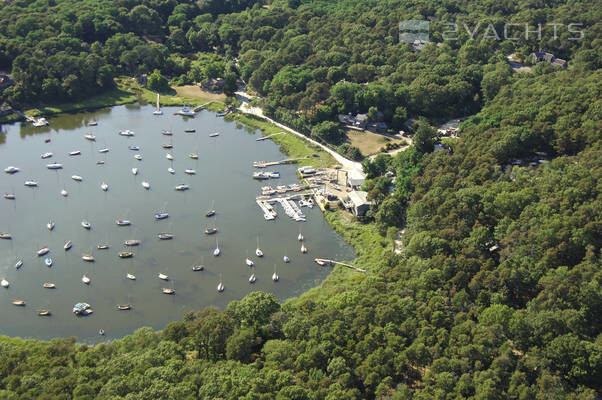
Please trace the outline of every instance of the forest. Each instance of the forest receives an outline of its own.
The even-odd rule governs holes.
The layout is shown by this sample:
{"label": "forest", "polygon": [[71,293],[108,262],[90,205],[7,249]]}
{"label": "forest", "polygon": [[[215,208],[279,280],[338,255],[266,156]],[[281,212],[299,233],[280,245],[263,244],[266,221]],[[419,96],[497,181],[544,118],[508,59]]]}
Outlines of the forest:
{"label": "forest", "polygon": [[[48,342],[0,337],[0,398],[5,399],[393,399],[445,400],[548,399],[596,400],[602,392],[602,94],[600,5],[593,1],[484,0],[470,1],[276,0],[269,4],[250,1],[80,1],[77,8],[62,0],[11,1],[0,16],[0,69],[10,70],[16,85],[3,91],[2,100],[18,106],[41,100],[80,98],[112,88],[114,76],[162,73],[173,84],[193,83],[220,76],[238,77],[263,98],[260,104],[268,114],[305,133],[339,146],[343,141],[336,114],[380,111],[391,128],[399,129],[407,118],[416,118],[412,146],[394,156],[380,155],[363,163],[367,178],[364,188],[374,206],[357,226],[340,228],[359,253],[358,263],[369,273],[350,276],[336,268],[318,289],[282,304],[271,294],[254,292],[222,309],[193,310],[158,332],[145,327],[117,341],[90,346],[78,343],[76,338],[58,338]],[[501,24],[505,21],[583,23],[588,29],[582,41],[568,41],[565,31],[555,40],[506,42],[472,39],[462,34],[457,42],[427,45],[420,53],[398,40],[400,19],[431,19],[435,27],[450,20]],[[541,47],[570,63],[565,71],[541,61],[529,73],[512,72],[505,57],[512,51],[524,58]],[[465,115],[458,139],[441,138],[433,126],[443,119]],[[392,241],[403,228],[401,254],[393,251]],[[325,213],[329,222],[341,218],[335,209]],[[435,150],[435,143],[445,144],[445,150]]]}

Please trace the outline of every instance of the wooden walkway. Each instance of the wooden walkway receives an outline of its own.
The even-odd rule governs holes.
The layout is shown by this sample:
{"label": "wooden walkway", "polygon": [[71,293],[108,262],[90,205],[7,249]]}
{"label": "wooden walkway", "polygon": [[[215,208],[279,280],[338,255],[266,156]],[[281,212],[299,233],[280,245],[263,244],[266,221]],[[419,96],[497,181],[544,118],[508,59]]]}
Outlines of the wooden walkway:
{"label": "wooden walkway", "polygon": [[283,132],[279,132],[275,133],[255,139],[257,141],[262,141],[268,139],[273,136],[285,133]]}
{"label": "wooden walkway", "polygon": [[323,263],[327,264],[332,265],[336,264],[341,265],[359,272],[366,272],[366,270],[364,269],[359,268],[352,265],[341,262],[336,261],[327,259],[316,258],[315,260],[317,264]]}
{"label": "wooden walkway", "polygon": [[206,106],[214,102],[213,100],[210,101],[195,107],[195,108],[192,109],[194,110],[192,111],[197,112],[204,109]]}
{"label": "wooden walkway", "polygon": [[291,158],[283,160],[277,161],[267,162],[259,161],[255,161],[253,164],[254,167],[259,168],[264,168],[270,166],[283,164],[292,163],[303,160],[309,158],[309,156],[305,156],[307,157],[299,158]]}

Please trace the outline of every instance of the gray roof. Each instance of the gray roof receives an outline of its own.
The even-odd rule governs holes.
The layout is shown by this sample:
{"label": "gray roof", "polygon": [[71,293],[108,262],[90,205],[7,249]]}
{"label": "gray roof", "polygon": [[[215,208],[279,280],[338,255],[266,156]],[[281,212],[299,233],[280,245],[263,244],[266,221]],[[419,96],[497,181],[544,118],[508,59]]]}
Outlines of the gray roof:
{"label": "gray roof", "polygon": [[361,205],[370,204],[370,203],[367,199],[367,195],[368,193],[364,191],[352,191],[348,193],[349,200],[354,204],[352,205],[356,206],[356,207]]}

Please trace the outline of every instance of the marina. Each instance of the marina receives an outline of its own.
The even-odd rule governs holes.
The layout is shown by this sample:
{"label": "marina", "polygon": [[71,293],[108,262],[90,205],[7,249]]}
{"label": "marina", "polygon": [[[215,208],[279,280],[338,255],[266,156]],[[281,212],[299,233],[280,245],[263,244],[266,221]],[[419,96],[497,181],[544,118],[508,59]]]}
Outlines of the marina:
{"label": "marina", "polygon": [[[207,111],[198,112],[193,119],[173,116],[174,108],[162,107],[164,115],[152,117],[155,104],[147,106],[127,105],[93,112],[61,115],[51,119],[49,127],[39,128],[19,124],[2,126],[7,140],[0,145],[0,158],[5,165],[19,168],[19,173],[0,175],[0,192],[14,194],[15,200],[0,202],[0,231],[9,234],[12,240],[0,240],[0,276],[11,284],[0,292],[0,318],[12,321],[0,327],[0,333],[16,336],[44,338],[75,335],[82,342],[98,342],[98,330],[104,327],[106,340],[122,336],[142,326],[161,328],[168,322],[181,319],[186,312],[210,306],[221,308],[255,290],[270,292],[284,300],[319,284],[329,272],[316,266],[310,254],[326,254],[335,259],[353,259],[353,251],[325,222],[318,208],[309,209],[299,205],[311,192],[297,183],[296,164],[284,164],[278,167],[280,188],[273,195],[291,197],[306,218],[306,222],[298,222],[287,216],[284,206],[277,199],[266,202],[266,210],[272,210],[280,216],[268,223],[256,201],[266,183],[251,179],[253,159],[280,160],[286,158],[272,141],[258,142],[242,128]],[[76,318],[72,312],[73,305],[79,302],[90,304],[95,311],[84,318]],[[51,151],[63,169],[49,170],[40,155]],[[300,223],[307,238],[308,255],[302,255],[297,237]],[[176,150],[172,161],[167,160],[161,143],[170,142]],[[105,165],[97,165],[98,149],[111,149],[102,155]],[[37,188],[23,187],[25,178],[37,182]],[[26,301],[27,307],[16,307],[10,303],[16,299]],[[120,312],[116,304],[133,306],[129,312]],[[277,263],[278,284],[270,279]],[[159,272],[169,276],[169,283],[156,278]],[[75,148],[82,152],[80,157],[67,157]],[[45,226],[51,219],[57,225],[52,232]],[[216,291],[220,272],[224,291]],[[184,134],[184,129],[196,128],[197,135]],[[186,192],[173,190],[177,185],[188,185]],[[136,132],[135,137],[119,135],[126,130]],[[161,134],[163,130],[174,132],[168,140]],[[216,228],[217,232],[205,236],[205,228]],[[100,121],[95,129],[88,126],[89,120]],[[93,133],[95,141],[84,139],[85,133]],[[159,233],[164,233],[172,240],[159,240]],[[52,267],[45,267],[45,258],[52,259]],[[176,172],[172,175],[165,170],[172,165]],[[290,263],[283,262],[284,253],[290,256]],[[38,314],[37,310],[51,311],[50,315]],[[287,209],[297,212],[287,199]],[[246,267],[246,258],[253,262],[253,267]],[[20,268],[14,268],[18,260],[24,261]],[[220,132],[219,136],[209,138],[211,132]],[[140,162],[132,158],[134,154],[140,154]],[[255,253],[260,244],[262,257]],[[104,181],[109,190],[100,190]],[[38,248],[47,252],[38,257]],[[188,157],[192,150],[198,158]],[[212,256],[219,247],[219,257]],[[69,196],[60,196],[63,189]]]}

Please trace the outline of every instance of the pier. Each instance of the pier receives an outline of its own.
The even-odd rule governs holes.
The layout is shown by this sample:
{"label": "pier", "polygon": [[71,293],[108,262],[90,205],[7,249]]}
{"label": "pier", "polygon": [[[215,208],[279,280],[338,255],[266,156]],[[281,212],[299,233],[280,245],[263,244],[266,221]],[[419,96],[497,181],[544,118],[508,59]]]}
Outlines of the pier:
{"label": "pier", "polygon": [[314,261],[320,265],[322,265],[322,266],[327,264],[332,265],[341,265],[348,268],[356,271],[365,273],[367,271],[366,270],[349,264],[332,260],[327,259],[315,258]]}
{"label": "pier", "polygon": [[268,162],[264,161],[254,161],[253,163],[253,167],[258,168],[264,168],[269,166],[285,164],[292,163],[294,163],[301,160],[307,159],[309,157],[305,157],[301,158],[291,158],[283,160],[277,161]]}
{"label": "pier", "polygon": [[285,132],[278,132],[276,133],[275,133],[255,139],[257,141],[262,141],[268,139],[273,136],[280,135],[278,134],[282,134]]}
{"label": "pier", "polygon": [[212,100],[210,101],[195,107],[193,110],[195,113],[200,111],[204,109],[206,109],[204,108],[215,101]]}

